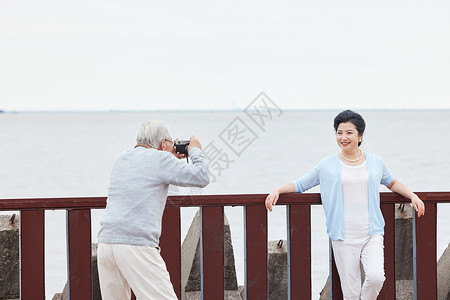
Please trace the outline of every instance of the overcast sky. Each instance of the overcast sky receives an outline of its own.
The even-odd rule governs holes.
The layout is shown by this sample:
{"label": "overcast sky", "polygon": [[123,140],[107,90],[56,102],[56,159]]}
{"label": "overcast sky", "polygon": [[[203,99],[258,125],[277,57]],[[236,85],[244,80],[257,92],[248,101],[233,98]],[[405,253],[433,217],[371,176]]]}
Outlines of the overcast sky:
{"label": "overcast sky", "polygon": [[298,1],[114,1],[76,0],[40,1],[0,0],[0,110],[145,110],[178,109],[242,109],[263,91],[283,109],[387,108],[391,109],[450,108],[450,1]]}

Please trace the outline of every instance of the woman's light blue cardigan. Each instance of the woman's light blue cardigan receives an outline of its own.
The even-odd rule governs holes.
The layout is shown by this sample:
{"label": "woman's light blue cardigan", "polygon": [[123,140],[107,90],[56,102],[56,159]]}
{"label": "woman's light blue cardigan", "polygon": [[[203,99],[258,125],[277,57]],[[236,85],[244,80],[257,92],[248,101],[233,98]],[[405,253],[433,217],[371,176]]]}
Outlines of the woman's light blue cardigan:
{"label": "woman's light blue cardigan", "polygon": [[[341,167],[338,154],[336,154],[325,158],[308,173],[301,178],[292,182],[295,186],[295,193],[301,193],[320,184],[320,190],[321,198],[326,218],[327,233],[332,240],[343,240],[345,235],[345,230],[341,173]],[[382,184],[386,186],[390,185],[394,179],[391,173],[387,168],[381,158],[373,154],[365,153],[367,168],[369,176],[368,196],[369,218],[369,235],[380,234],[384,234],[384,228],[385,222],[380,209],[380,202],[379,185]]]}

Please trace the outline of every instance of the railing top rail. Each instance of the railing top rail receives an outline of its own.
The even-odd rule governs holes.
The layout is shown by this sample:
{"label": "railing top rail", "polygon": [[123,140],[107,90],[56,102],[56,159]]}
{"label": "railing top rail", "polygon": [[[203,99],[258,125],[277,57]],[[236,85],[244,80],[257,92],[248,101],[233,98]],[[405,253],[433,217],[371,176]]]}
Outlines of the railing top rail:
{"label": "railing top rail", "polygon": [[0,210],[23,210],[44,209],[48,210],[69,209],[97,208],[101,209],[106,207],[106,197],[68,197],[66,198],[31,198],[9,199],[0,199]]}
{"label": "railing top rail", "polygon": [[[66,198],[30,198],[8,199],[0,199],[0,211],[9,210],[22,210],[45,209],[49,210],[68,209],[101,209],[106,207],[106,197],[68,197]],[[197,206],[238,206],[259,205],[263,204],[267,194],[223,194],[221,195],[185,195],[169,196],[167,202],[168,206],[188,207]],[[306,193],[298,194],[289,194],[281,195],[278,201],[278,205],[298,204],[321,205],[320,193]],[[425,202],[438,203],[450,203],[450,192],[418,192],[419,197]],[[410,200],[392,192],[381,192],[381,203],[408,203]]]}

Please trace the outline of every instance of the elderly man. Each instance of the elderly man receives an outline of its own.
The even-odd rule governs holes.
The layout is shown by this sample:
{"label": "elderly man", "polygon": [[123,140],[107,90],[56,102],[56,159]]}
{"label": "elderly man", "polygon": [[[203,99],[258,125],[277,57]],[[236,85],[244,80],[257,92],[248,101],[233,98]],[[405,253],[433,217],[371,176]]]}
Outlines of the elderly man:
{"label": "elderly man", "polygon": [[101,221],[101,228],[98,235],[99,248],[98,253],[98,264],[102,299],[131,299],[130,286],[139,300],[152,299],[177,299],[164,262],[160,255],[159,240],[161,233],[161,223],[167,197],[169,184],[182,186],[205,187],[209,182],[209,174],[206,160],[201,151],[201,145],[196,137],[192,136],[187,150],[192,163],[188,164],[179,159],[186,156],[175,153],[175,148],[167,125],[161,121],[149,121],[141,126],[137,139],[137,144],[133,149],[125,151],[117,159],[112,170],[108,195],[106,211]]}

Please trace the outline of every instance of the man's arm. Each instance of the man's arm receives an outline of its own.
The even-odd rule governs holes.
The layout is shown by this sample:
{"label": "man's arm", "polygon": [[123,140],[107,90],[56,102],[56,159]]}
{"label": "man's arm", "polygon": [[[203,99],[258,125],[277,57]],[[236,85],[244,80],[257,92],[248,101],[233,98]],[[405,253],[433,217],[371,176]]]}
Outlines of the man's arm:
{"label": "man's arm", "polygon": [[188,153],[192,163],[190,164],[187,163],[178,159],[176,155],[168,155],[163,158],[160,165],[160,172],[165,183],[180,186],[187,186],[204,187],[209,184],[210,178],[207,164],[205,156],[201,153],[201,145],[196,137],[192,135],[190,144],[188,147]]}

